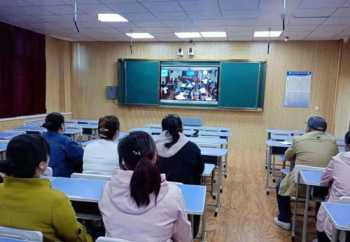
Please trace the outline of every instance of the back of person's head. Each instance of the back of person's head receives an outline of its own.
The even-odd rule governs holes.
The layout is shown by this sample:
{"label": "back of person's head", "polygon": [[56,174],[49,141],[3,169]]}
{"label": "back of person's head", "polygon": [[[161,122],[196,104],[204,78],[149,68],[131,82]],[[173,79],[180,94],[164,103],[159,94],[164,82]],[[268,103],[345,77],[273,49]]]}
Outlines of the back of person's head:
{"label": "back of person's head", "polygon": [[120,124],[119,120],[116,116],[110,115],[106,116],[105,116],[99,119],[98,126],[98,134],[100,138],[108,140],[113,140],[116,136],[117,133],[120,129]]}
{"label": "back of person's head", "polygon": [[150,196],[153,192],[156,200],[160,190],[161,178],[159,169],[156,164],[156,157],[157,157],[155,144],[151,136],[145,132],[139,131],[132,132],[120,141],[118,147],[120,169],[127,170],[134,170],[130,183],[130,189],[131,195],[138,207],[147,206],[150,202]]}
{"label": "back of person's head", "polygon": [[309,131],[318,131],[325,132],[327,129],[327,124],[326,120],[322,117],[318,116],[313,116],[309,118],[307,122],[307,127]]}
{"label": "back of person's head", "polygon": [[56,132],[63,128],[64,122],[64,117],[62,114],[55,112],[48,114],[45,119],[45,123],[41,126],[43,127],[50,131]]}
{"label": "back of person's head", "polygon": [[163,118],[161,125],[162,123],[162,129],[163,131],[167,131],[171,136],[172,137],[172,141],[168,143],[165,144],[166,149],[167,148],[169,148],[173,145],[178,141],[180,137],[180,133],[183,131],[182,122],[181,118],[177,115],[173,114],[170,114]]}
{"label": "back of person's head", "polygon": [[345,136],[345,143],[349,151],[350,151],[350,131],[348,131]]}
{"label": "back of person's head", "polygon": [[31,178],[35,177],[37,169],[40,168],[43,173],[47,166],[49,150],[49,145],[42,136],[36,135],[31,135],[25,134],[17,136],[10,140],[7,147],[6,154],[6,160],[0,162],[0,172],[4,173],[8,176],[11,176],[21,178]]}

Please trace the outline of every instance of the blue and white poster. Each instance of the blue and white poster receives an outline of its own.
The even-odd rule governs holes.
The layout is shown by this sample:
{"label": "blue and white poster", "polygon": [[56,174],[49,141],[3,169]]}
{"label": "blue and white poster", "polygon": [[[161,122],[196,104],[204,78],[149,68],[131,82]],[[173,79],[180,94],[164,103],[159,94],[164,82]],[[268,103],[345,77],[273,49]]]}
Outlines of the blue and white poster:
{"label": "blue and white poster", "polygon": [[311,94],[311,87],[312,73],[307,71],[288,71],[287,74],[285,91],[284,106],[287,107],[304,108],[308,108],[310,104]]}

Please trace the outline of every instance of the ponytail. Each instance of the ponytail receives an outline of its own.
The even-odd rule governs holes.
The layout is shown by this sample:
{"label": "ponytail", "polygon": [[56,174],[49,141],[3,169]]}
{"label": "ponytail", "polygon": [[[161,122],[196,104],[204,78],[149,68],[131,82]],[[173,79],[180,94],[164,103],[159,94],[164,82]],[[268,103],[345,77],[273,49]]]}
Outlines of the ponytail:
{"label": "ponytail", "polygon": [[139,207],[143,206],[147,206],[150,202],[150,194],[154,194],[155,198],[155,202],[156,202],[160,190],[161,178],[159,169],[150,161],[142,157],[136,166],[131,179],[130,184],[130,190],[131,196]]}
{"label": "ponytail", "polygon": [[172,114],[171,114],[167,116],[162,120],[162,129],[163,131],[167,131],[171,136],[172,137],[172,141],[168,143],[164,144],[166,148],[170,148],[172,146],[178,141],[180,137],[180,133],[183,131],[181,118],[179,116]]}
{"label": "ponytail", "polygon": [[139,131],[131,132],[131,133],[120,141],[118,145],[119,161],[121,169],[128,170],[133,170],[133,174],[130,183],[130,192],[131,196],[137,205],[138,207],[147,206],[150,202],[150,196],[153,194],[156,203],[161,184],[161,178],[160,171],[155,162],[154,159],[156,155],[156,146],[151,136],[145,132]]}

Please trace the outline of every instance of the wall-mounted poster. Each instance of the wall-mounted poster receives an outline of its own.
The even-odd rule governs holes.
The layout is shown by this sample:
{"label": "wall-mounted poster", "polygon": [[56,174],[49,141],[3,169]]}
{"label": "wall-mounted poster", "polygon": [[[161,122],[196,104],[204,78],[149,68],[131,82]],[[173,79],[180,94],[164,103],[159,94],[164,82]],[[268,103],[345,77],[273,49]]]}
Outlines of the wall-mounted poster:
{"label": "wall-mounted poster", "polygon": [[311,87],[312,73],[308,71],[288,71],[287,74],[285,91],[284,104],[285,107],[306,108],[308,108],[310,104],[311,98]]}

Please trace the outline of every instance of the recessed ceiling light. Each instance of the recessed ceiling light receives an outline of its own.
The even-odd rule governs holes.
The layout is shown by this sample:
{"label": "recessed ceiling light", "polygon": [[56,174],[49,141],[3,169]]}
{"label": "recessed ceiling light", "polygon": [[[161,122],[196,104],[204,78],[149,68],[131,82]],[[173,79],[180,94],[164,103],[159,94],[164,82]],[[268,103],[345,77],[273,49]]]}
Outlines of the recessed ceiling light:
{"label": "recessed ceiling light", "polygon": [[226,32],[201,32],[202,37],[207,38],[225,38],[226,36]]}
{"label": "recessed ceiling light", "polygon": [[263,37],[267,38],[271,37],[272,38],[280,37],[280,36],[282,32],[283,31],[255,31],[254,33],[254,37],[259,38]]}
{"label": "recessed ceiling light", "polygon": [[126,33],[126,35],[132,38],[137,39],[153,39],[154,37],[154,36],[148,33]]}
{"label": "recessed ceiling light", "polygon": [[128,20],[122,16],[118,14],[112,13],[114,14],[110,13],[99,13],[98,16],[98,20],[102,22],[128,22]]}
{"label": "recessed ceiling light", "polygon": [[179,38],[201,38],[201,36],[199,32],[175,32],[175,35]]}

